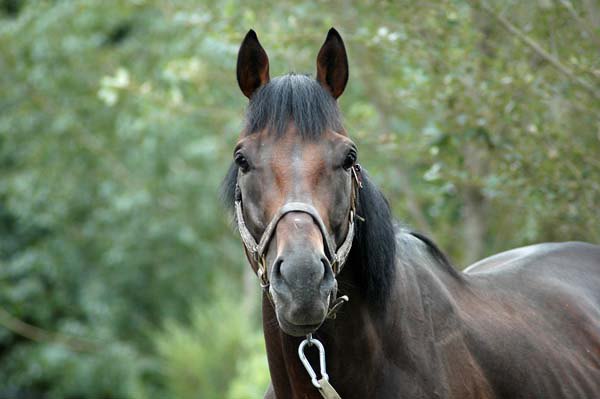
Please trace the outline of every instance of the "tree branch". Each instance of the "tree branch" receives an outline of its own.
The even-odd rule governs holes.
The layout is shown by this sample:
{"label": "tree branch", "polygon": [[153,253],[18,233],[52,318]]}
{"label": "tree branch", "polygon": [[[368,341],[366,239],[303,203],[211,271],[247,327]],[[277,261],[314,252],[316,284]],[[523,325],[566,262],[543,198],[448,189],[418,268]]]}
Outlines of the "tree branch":
{"label": "tree branch", "polygon": [[13,316],[5,310],[0,308],[0,325],[3,326],[14,333],[34,341],[59,344],[78,352],[94,352],[100,349],[98,345],[94,342],[73,336],[68,336],[58,333],[48,331],[25,322]]}
{"label": "tree branch", "polygon": [[563,74],[594,96],[595,98],[600,99],[600,91],[588,82],[576,75],[570,68],[563,64],[555,57],[549,53],[535,41],[520,30],[504,17],[498,14],[488,5],[483,0],[479,0],[473,5],[482,9],[498,22],[508,31],[516,36],[520,40],[528,46],[539,56],[543,58]]}

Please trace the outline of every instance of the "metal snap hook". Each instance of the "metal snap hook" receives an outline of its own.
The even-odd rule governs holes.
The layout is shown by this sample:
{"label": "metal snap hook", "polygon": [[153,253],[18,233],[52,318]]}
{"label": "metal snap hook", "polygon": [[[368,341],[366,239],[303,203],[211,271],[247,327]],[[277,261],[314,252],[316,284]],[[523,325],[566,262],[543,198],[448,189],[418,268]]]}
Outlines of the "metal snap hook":
{"label": "metal snap hook", "polygon": [[325,351],[324,347],[320,341],[314,338],[312,338],[312,334],[309,334],[306,339],[301,342],[298,348],[298,354],[301,361],[309,375],[312,383],[317,389],[321,389],[322,387],[317,378],[316,374],[304,353],[304,348],[308,345],[310,346],[315,345],[319,352],[319,357],[321,380],[329,381],[329,377],[326,372],[326,368]]}

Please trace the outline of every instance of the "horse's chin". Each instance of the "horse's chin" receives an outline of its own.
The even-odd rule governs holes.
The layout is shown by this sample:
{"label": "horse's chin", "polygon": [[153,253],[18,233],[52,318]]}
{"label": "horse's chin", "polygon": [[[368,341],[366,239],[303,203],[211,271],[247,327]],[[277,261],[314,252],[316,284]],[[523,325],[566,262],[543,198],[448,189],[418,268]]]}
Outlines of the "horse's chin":
{"label": "horse's chin", "polygon": [[307,335],[315,332],[321,325],[323,321],[313,324],[295,324],[286,320],[285,318],[278,315],[277,317],[279,326],[283,332],[291,336],[298,337],[303,337]]}
{"label": "horse's chin", "polygon": [[325,292],[318,298],[311,298],[307,299],[299,296],[295,297],[287,295],[274,290],[272,285],[272,296],[276,317],[281,330],[288,335],[298,337],[305,336],[314,332],[323,324],[326,318],[329,306],[329,300],[330,292]]}

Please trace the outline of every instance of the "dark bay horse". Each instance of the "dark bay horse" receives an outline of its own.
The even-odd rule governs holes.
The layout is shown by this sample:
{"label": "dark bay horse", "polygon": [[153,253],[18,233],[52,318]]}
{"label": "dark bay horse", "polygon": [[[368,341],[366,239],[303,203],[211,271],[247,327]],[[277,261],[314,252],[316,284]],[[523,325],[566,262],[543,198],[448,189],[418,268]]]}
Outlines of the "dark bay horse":
{"label": "dark bay horse", "polygon": [[[357,163],[358,149],[343,128],[336,99],[343,93],[348,79],[347,56],[341,36],[332,28],[318,55],[316,79],[292,73],[270,80],[268,57],[252,30],[247,34],[238,53],[237,78],[242,92],[250,99],[245,127],[234,150],[234,162],[224,182],[224,193],[234,210],[248,259],[263,285],[263,320],[271,382],[265,397],[282,399],[325,398],[570,398],[600,399],[600,246],[577,242],[540,244],[508,251],[477,262],[461,273],[455,269],[431,239],[394,224],[388,203]],[[316,373],[314,382],[299,357],[299,344]],[[321,374],[317,353],[322,343],[328,377]]]}

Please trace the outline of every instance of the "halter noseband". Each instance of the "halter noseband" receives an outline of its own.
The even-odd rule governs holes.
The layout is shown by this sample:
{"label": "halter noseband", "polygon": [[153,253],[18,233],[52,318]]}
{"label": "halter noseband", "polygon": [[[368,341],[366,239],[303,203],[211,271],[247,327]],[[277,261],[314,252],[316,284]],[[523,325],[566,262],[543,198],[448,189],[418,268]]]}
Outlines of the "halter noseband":
{"label": "halter noseband", "polygon": [[[241,191],[237,182],[235,190],[235,210],[238,229],[254,270],[261,282],[262,287],[270,298],[270,294],[268,290],[270,284],[267,271],[266,254],[270,242],[275,232],[278,222],[289,212],[300,212],[309,214],[319,228],[323,239],[326,255],[331,265],[334,276],[338,275],[343,268],[350,252],[354,236],[354,227],[356,215],[356,207],[358,199],[358,191],[362,186],[360,165],[356,164],[351,169],[351,200],[348,229],[344,241],[337,249],[328,232],[323,221],[318,212],[313,206],[300,202],[290,202],[283,205],[275,214],[267,226],[258,243],[251,234],[246,224],[243,213]],[[336,299],[330,309],[330,314],[342,304]],[[341,301],[347,300],[347,296]]]}

